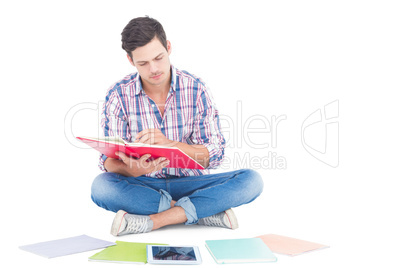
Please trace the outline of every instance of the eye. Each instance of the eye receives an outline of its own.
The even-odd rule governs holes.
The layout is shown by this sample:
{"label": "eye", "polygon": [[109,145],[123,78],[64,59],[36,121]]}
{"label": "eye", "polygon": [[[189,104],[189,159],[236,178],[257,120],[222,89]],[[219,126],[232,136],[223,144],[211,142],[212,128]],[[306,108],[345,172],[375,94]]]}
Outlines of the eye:
{"label": "eye", "polygon": [[156,58],[156,60],[162,60],[163,58],[164,57],[160,57]]}

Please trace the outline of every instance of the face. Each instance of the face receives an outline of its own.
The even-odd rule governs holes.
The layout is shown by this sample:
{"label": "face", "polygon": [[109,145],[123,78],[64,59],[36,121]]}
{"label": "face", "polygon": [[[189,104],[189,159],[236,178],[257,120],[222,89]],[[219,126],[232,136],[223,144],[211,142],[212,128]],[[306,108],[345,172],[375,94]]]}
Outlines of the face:
{"label": "face", "polygon": [[166,85],[170,85],[170,63],[169,56],[171,52],[171,45],[169,41],[167,41],[167,51],[165,48],[157,38],[155,38],[146,45],[142,47],[136,48],[132,53],[132,59],[127,55],[128,58],[131,64],[136,67],[141,77],[144,87]]}

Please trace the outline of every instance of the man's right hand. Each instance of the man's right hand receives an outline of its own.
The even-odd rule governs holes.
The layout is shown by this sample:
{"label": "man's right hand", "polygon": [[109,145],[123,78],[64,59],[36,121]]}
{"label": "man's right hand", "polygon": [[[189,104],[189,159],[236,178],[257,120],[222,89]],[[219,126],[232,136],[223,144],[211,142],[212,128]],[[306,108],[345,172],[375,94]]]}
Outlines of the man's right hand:
{"label": "man's right hand", "polygon": [[118,173],[125,176],[129,176],[136,177],[140,176],[160,170],[165,167],[169,164],[169,160],[163,157],[158,158],[154,160],[146,161],[152,156],[149,154],[143,155],[141,158],[137,159],[129,157],[125,153],[121,152],[116,152],[116,154],[121,160],[114,159],[108,158],[105,163],[105,166],[108,171]]}

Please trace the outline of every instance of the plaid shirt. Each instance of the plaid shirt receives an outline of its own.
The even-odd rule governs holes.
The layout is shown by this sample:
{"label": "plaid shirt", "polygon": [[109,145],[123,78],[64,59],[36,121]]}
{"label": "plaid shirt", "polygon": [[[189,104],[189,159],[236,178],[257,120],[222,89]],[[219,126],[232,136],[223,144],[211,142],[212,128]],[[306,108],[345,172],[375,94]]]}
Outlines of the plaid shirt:
{"label": "plaid shirt", "polygon": [[[219,116],[210,91],[201,79],[185,71],[178,70],[171,65],[171,85],[166,102],[163,119],[155,102],[149,98],[142,88],[142,84],[138,73],[131,74],[115,84],[108,90],[101,117],[101,126],[105,136],[119,136],[128,142],[132,142],[136,135],[144,129],[157,128],[169,139],[189,144],[202,144],[209,150],[209,167],[205,170],[189,169],[167,168],[145,175],[151,177],[164,178],[168,175],[183,176],[195,176],[209,173],[209,169],[218,167],[223,160],[225,141],[220,129]],[[101,155],[99,166],[102,171],[106,171],[104,165],[106,155]]]}

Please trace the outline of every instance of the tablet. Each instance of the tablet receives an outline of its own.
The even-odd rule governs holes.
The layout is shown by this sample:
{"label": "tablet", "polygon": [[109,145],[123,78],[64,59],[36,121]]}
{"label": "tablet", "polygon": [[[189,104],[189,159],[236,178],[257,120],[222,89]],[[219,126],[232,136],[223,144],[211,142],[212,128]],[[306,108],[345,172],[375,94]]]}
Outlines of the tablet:
{"label": "tablet", "polygon": [[147,245],[147,259],[148,263],[153,264],[182,264],[186,265],[193,264],[201,264],[202,262],[199,250],[197,246],[173,246],[169,245],[165,246],[157,245]]}

